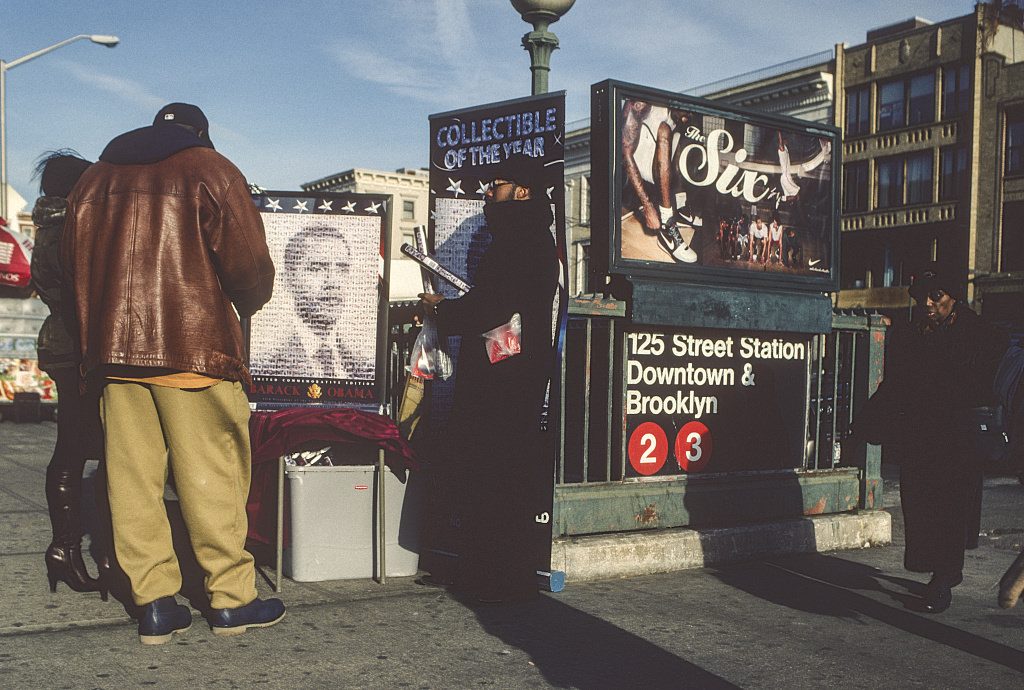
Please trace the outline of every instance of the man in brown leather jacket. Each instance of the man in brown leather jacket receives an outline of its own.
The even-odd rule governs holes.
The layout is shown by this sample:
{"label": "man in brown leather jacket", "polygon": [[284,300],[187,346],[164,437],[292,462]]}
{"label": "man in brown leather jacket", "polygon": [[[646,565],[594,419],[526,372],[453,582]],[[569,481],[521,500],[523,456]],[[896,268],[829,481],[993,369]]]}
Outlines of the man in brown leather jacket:
{"label": "man in brown leather jacket", "polygon": [[194,105],[173,103],[160,110],[153,124],[114,138],[70,195],[62,248],[66,285],[73,287],[73,322],[77,324],[84,373],[103,382],[102,409],[115,552],[131,583],[134,602],[142,608],[138,631],[143,644],[162,644],[191,625],[191,611],[175,599],[182,582],[163,501],[164,485],[170,471],[196,558],[206,573],[205,585],[210,597],[210,623],[215,634],[230,635],[275,623],[285,615],[281,601],[257,599],[253,558],[244,548],[247,522],[245,508],[250,479],[249,407],[243,385],[250,382],[239,318],[253,314],[271,298],[275,272],[266,243],[263,225],[242,173],[211,146],[206,116]]}

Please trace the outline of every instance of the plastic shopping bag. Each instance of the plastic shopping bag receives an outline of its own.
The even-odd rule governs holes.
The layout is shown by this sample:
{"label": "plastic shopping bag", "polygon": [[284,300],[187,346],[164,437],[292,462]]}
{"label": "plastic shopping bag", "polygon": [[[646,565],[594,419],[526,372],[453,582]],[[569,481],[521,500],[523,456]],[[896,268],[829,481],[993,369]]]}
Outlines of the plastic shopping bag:
{"label": "plastic shopping bag", "polygon": [[447,350],[445,339],[439,338],[435,318],[428,316],[423,319],[423,324],[411,352],[409,365],[407,369],[411,375],[426,379],[438,378],[445,381],[452,375],[454,368],[453,362]]}
{"label": "plastic shopping bag", "polygon": [[521,352],[521,318],[519,313],[515,313],[508,322],[481,335],[484,339],[489,361],[493,364],[513,356]]}

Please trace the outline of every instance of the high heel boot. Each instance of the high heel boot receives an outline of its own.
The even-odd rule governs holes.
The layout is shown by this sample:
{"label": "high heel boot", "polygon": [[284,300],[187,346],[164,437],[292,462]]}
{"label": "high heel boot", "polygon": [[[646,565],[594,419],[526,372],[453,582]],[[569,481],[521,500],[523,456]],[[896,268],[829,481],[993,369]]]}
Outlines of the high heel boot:
{"label": "high heel boot", "polygon": [[71,472],[47,469],[46,494],[54,537],[45,555],[47,574],[51,592],[56,592],[56,582],[63,581],[73,590],[79,592],[99,591],[103,600],[107,601],[107,591],[100,581],[91,577],[86,569],[81,552],[81,473],[76,478]]}

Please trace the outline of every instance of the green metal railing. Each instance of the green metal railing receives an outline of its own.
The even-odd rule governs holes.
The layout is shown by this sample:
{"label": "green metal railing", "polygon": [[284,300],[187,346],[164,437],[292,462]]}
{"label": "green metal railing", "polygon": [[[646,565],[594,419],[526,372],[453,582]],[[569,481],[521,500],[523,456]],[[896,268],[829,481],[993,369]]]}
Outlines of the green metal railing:
{"label": "green metal railing", "polygon": [[[685,474],[650,479],[626,478],[626,457],[621,400],[625,350],[621,341],[627,324],[623,306],[596,298],[576,300],[571,304],[561,374],[560,410],[563,421],[559,433],[555,478],[556,498],[556,534],[577,534],[610,529],[611,523],[622,524],[628,508],[617,509],[615,501],[638,504],[654,493],[683,493],[691,482],[728,484],[729,476],[691,478]],[[804,497],[804,514],[812,514],[823,505],[824,512],[881,507],[880,462],[878,448],[859,449],[854,457],[839,457],[836,444],[849,434],[854,412],[873,393],[881,379],[886,319],[880,316],[836,312],[831,333],[813,336],[807,365],[804,436],[804,455],[791,470],[743,473],[743,481],[754,479],[800,484]],[[844,501],[826,493],[849,495],[852,487],[853,498]],[[673,518],[685,525],[689,515],[681,514]],[[783,509],[771,505],[764,512],[774,514]],[[662,495],[661,504],[671,503],[676,499]],[[763,501],[769,505],[774,499],[766,494]],[[617,513],[619,519],[604,518]]]}
{"label": "green metal railing", "polygon": [[[713,477],[678,475],[654,482],[626,477],[626,455],[621,404],[625,361],[624,332],[628,323],[624,303],[595,297],[571,299],[557,395],[550,401],[561,422],[551,433],[556,433],[555,494],[555,536],[634,528],[626,517],[652,494],[659,494],[662,504],[683,503],[679,496],[695,488],[703,493],[687,500],[694,505],[711,492],[733,489],[756,506],[743,514],[750,519],[881,507],[880,450],[876,447],[860,448],[853,457],[841,457],[836,451],[837,443],[848,435],[855,411],[872,395],[881,380],[887,320],[884,316],[834,312],[831,333],[813,336],[807,365],[803,456],[788,470],[726,474]],[[387,396],[396,411],[405,375],[405,365],[417,329],[392,319]],[[797,484],[803,501],[779,506],[774,494],[783,485],[790,494]],[[689,525],[690,515],[681,507],[678,514],[665,519],[659,526]]]}

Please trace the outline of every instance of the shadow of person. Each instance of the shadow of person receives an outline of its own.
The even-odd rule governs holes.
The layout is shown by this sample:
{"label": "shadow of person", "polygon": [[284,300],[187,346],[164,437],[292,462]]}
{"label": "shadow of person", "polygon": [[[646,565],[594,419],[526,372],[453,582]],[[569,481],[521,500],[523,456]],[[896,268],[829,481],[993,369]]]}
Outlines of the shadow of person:
{"label": "shadow of person", "polygon": [[109,567],[106,572],[99,570],[98,577],[103,579],[111,597],[121,603],[129,616],[135,618],[142,610],[133,603],[130,581],[118,563],[114,549],[109,504],[104,486],[106,479],[104,463],[100,460],[91,473],[88,468],[83,476],[82,493],[82,524],[83,534],[88,536],[90,541],[90,555],[97,564],[106,561]]}
{"label": "shadow of person", "polygon": [[[723,583],[779,606],[824,616],[855,619],[867,617],[908,633],[1019,671],[1024,671],[1024,652],[941,622],[935,618],[920,615],[912,611],[920,600],[916,594],[924,588],[920,583],[886,575],[872,567],[833,556],[808,554],[759,562],[710,572]],[[889,605],[880,595],[904,606],[899,608]],[[902,588],[903,592],[884,586],[883,582]]]}
{"label": "shadow of person", "polygon": [[534,665],[552,686],[568,688],[643,688],[656,690],[660,688],[734,688],[739,687],[623,629],[566,605],[547,595],[525,603],[510,603],[495,605],[481,604],[472,598],[453,592],[454,598],[473,610],[483,629],[506,644],[529,654]]}
{"label": "shadow of person", "polygon": [[[110,562],[110,570],[106,577],[110,595],[121,604],[129,617],[138,618],[142,610],[133,600],[130,581],[117,562],[110,526],[109,507],[105,500],[105,492],[96,492],[97,483],[105,482],[104,468],[101,463],[93,472],[86,472],[83,478],[83,501],[82,514],[83,530],[91,539],[90,553],[98,563],[101,558],[108,557]],[[195,557],[181,511],[177,501],[165,499],[164,503],[171,527],[174,550],[179,562],[182,579],[181,595],[187,599],[192,607],[202,612],[204,616],[210,612],[209,599],[205,591],[205,574]]]}

